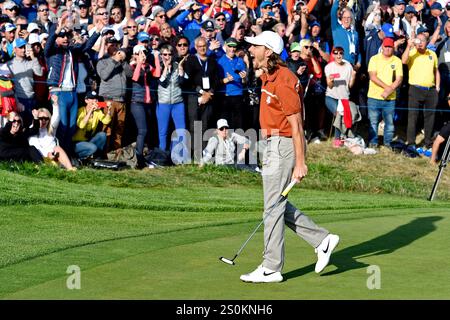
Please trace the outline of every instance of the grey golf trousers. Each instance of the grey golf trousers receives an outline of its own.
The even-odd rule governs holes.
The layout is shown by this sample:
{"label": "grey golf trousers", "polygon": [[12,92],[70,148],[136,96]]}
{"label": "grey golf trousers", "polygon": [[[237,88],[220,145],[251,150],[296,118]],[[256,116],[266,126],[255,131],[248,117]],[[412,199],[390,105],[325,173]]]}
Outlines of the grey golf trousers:
{"label": "grey golf trousers", "polygon": [[[263,266],[274,271],[281,271],[284,264],[284,223],[297,234],[312,246],[316,248],[329,233],[329,231],[316,225],[312,220],[289,202],[285,198],[275,205],[280,199],[281,194],[291,181],[293,169],[295,165],[295,155],[293,142],[292,138],[277,136],[268,137],[267,143],[267,147],[264,152],[262,174],[263,178],[264,200],[264,243]],[[266,211],[274,205],[274,207],[268,212]]]}

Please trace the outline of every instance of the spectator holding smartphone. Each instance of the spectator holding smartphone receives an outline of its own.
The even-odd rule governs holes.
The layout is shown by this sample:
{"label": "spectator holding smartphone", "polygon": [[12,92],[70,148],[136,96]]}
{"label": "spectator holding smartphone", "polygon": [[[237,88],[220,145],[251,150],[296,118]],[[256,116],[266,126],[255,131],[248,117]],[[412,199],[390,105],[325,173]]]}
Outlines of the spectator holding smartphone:
{"label": "spectator holding smartphone", "polygon": [[[341,47],[335,47],[332,51],[333,61],[327,64],[325,68],[325,73],[327,82],[327,86],[325,102],[328,110],[336,117],[339,101],[342,100],[348,101],[350,94],[350,88],[354,85],[356,73],[350,63],[343,59],[344,55],[344,49]],[[333,147],[338,148],[343,146],[344,133],[339,130],[339,128],[335,127],[335,133],[333,143]]]}
{"label": "spectator holding smartphone", "polygon": [[73,138],[75,145],[75,153],[80,160],[83,160],[92,156],[97,153],[99,156],[103,156],[103,152],[106,144],[106,133],[98,130],[98,125],[101,123],[105,125],[109,124],[111,120],[111,104],[105,104],[101,107],[98,101],[98,94],[94,91],[88,91],[85,98],[86,106],[79,109],[77,117],[77,130]]}
{"label": "spectator holding smartphone", "polygon": [[17,103],[17,107],[20,114],[24,121],[24,126],[27,127],[32,123],[32,110],[35,106],[34,80],[34,76],[43,76],[43,70],[31,47],[27,43],[27,41],[21,38],[16,38],[13,43],[15,57],[7,63],[13,75],[15,90],[15,95]]}

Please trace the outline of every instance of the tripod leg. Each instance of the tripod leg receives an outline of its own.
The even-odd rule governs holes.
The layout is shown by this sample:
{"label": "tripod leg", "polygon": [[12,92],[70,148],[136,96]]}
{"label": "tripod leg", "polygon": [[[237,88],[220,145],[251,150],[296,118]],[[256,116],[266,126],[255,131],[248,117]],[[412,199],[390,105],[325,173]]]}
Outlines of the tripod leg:
{"label": "tripod leg", "polygon": [[449,161],[450,151],[450,137],[449,137],[446,144],[442,157],[439,167],[439,171],[434,183],[431,193],[428,199],[429,201],[433,201],[436,191],[442,175],[444,169],[447,165],[448,159]]}

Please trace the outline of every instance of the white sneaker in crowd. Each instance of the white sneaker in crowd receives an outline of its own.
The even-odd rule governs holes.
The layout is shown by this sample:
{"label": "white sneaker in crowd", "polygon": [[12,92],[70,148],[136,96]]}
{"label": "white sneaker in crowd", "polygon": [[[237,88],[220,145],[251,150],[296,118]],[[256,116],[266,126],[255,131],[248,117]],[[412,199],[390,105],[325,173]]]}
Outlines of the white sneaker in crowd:
{"label": "white sneaker in crowd", "polygon": [[260,283],[264,283],[279,282],[283,281],[283,277],[279,271],[274,271],[264,267],[263,268],[262,264],[256,268],[253,272],[247,274],[241,275],[240,279],[245,282]]}
{"label": "white sneaker in crowd", "polygon": [[320,245],[314,250],[317,254],[318,258],[317,262],[315,266],[315,271],[316,273],[320,273],[328,264],[330,259],[331,254],[338,244],[340,239],[339,236],[333,234],[329,234],[328,236],[324,238]]}

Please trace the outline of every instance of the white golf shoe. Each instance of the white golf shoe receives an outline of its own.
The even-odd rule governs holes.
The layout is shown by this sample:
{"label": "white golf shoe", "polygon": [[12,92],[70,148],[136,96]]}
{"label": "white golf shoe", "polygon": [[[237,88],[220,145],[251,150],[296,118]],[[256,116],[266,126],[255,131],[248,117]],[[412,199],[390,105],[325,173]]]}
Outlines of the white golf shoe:
{"label": "white golf shoe", "polygon": [[328,236],[324,238],[320,245],[314,250],[317,254],[318,258],[317,262],[315,266],[315,271],[316,273],[320,273],[328,264],[330,259],[331,254],[338,244],[340,239],[339,236],[333,234],[329,234]]}
{"label": "white golf shoe", "polygon": [[247,274],[241,275],[240,279],[245,282],[258,283],[264,283],[279,282],[283,281],[283,276],[282,278],[281,272],[271,270],[262,266],[262,264],[256,268],[253,272]]}

